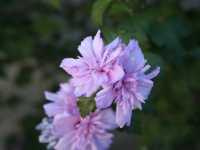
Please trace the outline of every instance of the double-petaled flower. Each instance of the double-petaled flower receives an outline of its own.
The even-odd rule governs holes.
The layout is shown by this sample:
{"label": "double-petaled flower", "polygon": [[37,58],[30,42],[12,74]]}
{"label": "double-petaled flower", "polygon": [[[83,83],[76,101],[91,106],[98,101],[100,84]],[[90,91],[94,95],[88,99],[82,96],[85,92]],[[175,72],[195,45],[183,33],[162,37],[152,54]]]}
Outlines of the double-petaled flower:
{"label": "double-petaled flower", "polygon": [[122,78],[113,84],[110,84],[104,87],[101,91],[97,93],[96,98],[96,103],[98,108],[105,108],[110,107],[113,101],[117,104],[116,113],[116,121],[119,126],[119,127],[123,127],[125,124],[129,126],[130,124],[132,114],[132,110],[137,108],[142,109],[142,103],[145,103],[146,98],[147,99],[150,92],[153,86],[153,82],[152,79],[157,76],[160,70],[160,68],[159,67],[149,73],[145,73],[146,71],[150,69],[150,65],[146,64],[146,61],[139,46],[137,41],[133,40],[130,40],[129,44],[124,48],[123,54],[120,58],[120,63],[123,68],[125,73],[124,74],[123,78]]}
{"label": "double-petaled flower", "polygon": [[85,117],[81,117],[79,114],[70,116],[65,114],[61,114],[55,117],[53,124],[54,124],[54,132],[55,136],[59,138],[59,140],[55,147],[56,150],[67,150],[65,149],[74,150],[104,150],[108,149],[112,141],[112,139],[113,135],[108,131],[115,129],[116,128],[114,112],[110,109],[107,109],[99,111],[98,110],[89,114],[89,115]]}
{"label": "double-petaled flower", "polygon": [[71,85],[67,84],[61,84],[61,87],[59,91],[55,93],[45,92],[46,98],[52,102],[43,105],[48,118],[43,119],[42,123],[40,123],[37,127],[38,130],[41,130],[41,134],[39,140],[43,143],[48,143],[48,149],[64,150],[68,149],[69,150],[104,150],[108,149],[112,141],[113,134],[109,132],[117,127],[115,120],[115,115],[112,109],[97,110],[94,112],[92,112],[86,116],[82,117],[77,106],[77,99],[74,95],[74,89]]}
{"label": "double-petaled flower", "polygon": [[[99,30],[94,38],[90,37],[86,37],[81,43],[78,49],[81,55],[77,58],[65,58],[59,66],[72,76],[69,83],[60,84],[60,88],[58,92],[54,93],[49,92],[45,92],[45,96],[50,102],[44,105],[44,109],[48,117],[43,120],[41,124],[39,124],[38,129],[41,130],[40,142],[48,143],[48,147],[57,150],[107,150],[111,144],[113,135],[109,132],[118,126],[122,129],[125,125],[130,126],[131,122],[132,112],[135,109],[142,109],[142,105],[148,97],[153,86],[153,79],[161,72],[159,67],[153,70],[149,71],[151,67],[146,61],[137,41],[131,40],[127,45],[119,38],[117,38],[109,44],[105,45],[102,39]],[[95,93],[96,109],[84,117],[80,112],[77,104],[80,96],[90,97],[90,96]],[[113,103],[116,103],[116,112],[115,114],[111,108]]]}
{"label": "double-petaled flower", "polygon": [[83,40],[78,48],[79,51],[82,56],[78,57],[77,59],[69,58],[65,58],[62,62],[60,66],[68,73],[73,76],[72,77],[72,82],[75,87],[75,94],[78,96],[84,95],[88,97],[89,96],[90,96],[95,92],[96,92],[98,88],[104,84],[110,83],[114,83],[119,80],[124,76],[124,72],[122,68],[118,63],[118,59],[121,55],[123,48],[123,44],[122,46],[121,41],[118,37],[112,42],[108,45],[104,45],[104,43],[100,35],[100,31],[99,30],[93,40],[91,36],[87,37]]}

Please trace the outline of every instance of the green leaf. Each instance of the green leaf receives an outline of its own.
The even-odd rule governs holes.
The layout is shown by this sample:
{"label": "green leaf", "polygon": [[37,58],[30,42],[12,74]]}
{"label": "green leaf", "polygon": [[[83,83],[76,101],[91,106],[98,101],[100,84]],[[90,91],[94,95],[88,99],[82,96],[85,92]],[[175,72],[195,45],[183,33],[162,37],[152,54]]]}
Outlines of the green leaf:
{"label": "green leaf", "polygon": [[50,0],[49,2],[53,7],[57,9],[60,8],[61,4],[61,1],[59,0]]}
{"label": "green leaf", "polygon": [[92,14],[91,18],[95,25],[96,24],[97,26],[102,25],[103,21],[103,15],[105,11],[111,2],[113,0],[96,0],[94,4],[93,3]]}
{"label": "green leaf", "polygon": [[122,2],[118,2],[120,3],[116,3],[112,4],[111,8],[109,10],[109,14],[113,15],[114,16],[118,16],[116,17],[122,16],[128,14],[128,15],[132,14],[132,10],[124,3]]}
{"label": "green leaf", "polygon": [[82,97],[78,99],[80,99],[78,102],[78,106],[82,117],[85,117],[86,116],[95,110],[96,106],[95,108],[95,102],[93,98]]}

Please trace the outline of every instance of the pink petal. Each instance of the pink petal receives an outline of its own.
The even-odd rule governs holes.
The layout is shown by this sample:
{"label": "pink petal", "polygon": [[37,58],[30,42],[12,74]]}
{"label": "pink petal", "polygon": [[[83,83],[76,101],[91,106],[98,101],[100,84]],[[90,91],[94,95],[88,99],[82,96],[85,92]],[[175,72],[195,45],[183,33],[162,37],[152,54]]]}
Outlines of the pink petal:
{"label": "pink petal", "polygon": [[131,55],[132,54],[135,60],[134,63],[135,61],[135,66],[137,69],[135,70],[139,69],[145,65],[146,61],[144,58],[144,56],[142,52],[140,47],[139,46],[137,41],[133,40],[131,40],[128,45],[128,49],[132,50],[131,51]]}
{"label": "pink petal", "polygon": [[114,98],[114,95],[111,88],[105,88],[96,94],[96,98],[95,99],[97,108],[102,109],[102,108],[106,108],[110,106],[111,106],[112,103]]}
{"label": "pink petal", "polygon": [[[93,139],[92,144],[93,145],[95,145],[98,149],[96,150],[107,150],[110,146],[112,142],[113,135],[110,133],[103,133],[105,134],[101,134],[95,135],[95,139]],[[93,150],[92,148],[91,150]]]}
{"label": "pink petal", "polygon": [[121,56],[120,60],[124,67],[126,71],[126,72],[130,73],[135,72],[142,68],[145,65],[146,61],[144,58],[144,56],[139,46],[137,41],[133,40],[130,40],[130,41],[124,52],[122,58]]}
{"label": "pink petal", "polygon": [[97,126],[98,124],[99,126],[99,127],[105,130],[112,130],[116,128],[117,126],[115,120],[115,114],[113,110],[111,109],[106,109],[99,111],[97,116],[93,118],[92,122],[93,120]]}
{"label": "pink petal", "polygon": [[142,103],[140,101],[136,100],[135,99],[134,104],[132,109],[137,109],[142,110]]}
{"label": "pink petal", "polygon": [[132,109],[131,106],[128,101],[123,101],[119,103],[117,103],[116,116],[116,122],[119,126],[121,128],[125,125],[130,126],[132,113]]}
{"label": "pink petal", "polygon": [[60,113],[63,113],[65,111],[64,106],[62,106],[56,103],[48,103],[50,104],[46,104],[43,106],[46,114],[50,117],[52,117]]}
{"label": "pink petal", "polygon": [[112,69],[111,71],[110,69],[109,75],[111,82],[114,83],[117,81],[118,81],[123,78],[124,74],[124,72],[121,66],[117,65],[114,65]]}
{"label": "pink petal", "polygon": [[144,73],[152,67],[148,64],[144,66],[145,67],[141,69],[141,72]]}
{"label": "pink petal", "polygon": [[158,67],[155,69],[150,73],[145,76],[149,79],[152,79],[156,77],[160,72],[160,67]]}
{"label": "pink petal", "polygon": [[73,132],[70,132],[67,134],[59,140],[55,147],[55,150],[63,150],[70,149],[71,150],[71,149],[73,142],[73,137],[72,139],[73,135],[74,137]]}
{"label": "pink petal", "polygon": [[93,43],[93,47],[96,57],[100,60],[102,57],[103,52],[104,48],[104,44],[100,34],[101,34],[101,32],[99,29],[95,37],[94,38]]}
{"label": "pink petal", "polygon": [[108,51],[111,51],[117,48],[117,47],[121,42],[122,40],[118,37],[109,44],[104,48]]}
{"label": "pink petal", "polygon": [[[88,81],[90,78],[86,76],[82,76],[84,77],[77,78],[73,78],[72,77],[71,82],[75,88],[75,91],[74,92],[77,97],[81,96],[82,95],[86,92],[85,87],[85,81]],[[76,89],[80,89],[80,93],[79,90]]]}
{"label": "pink petal", "polygon": [[53,123],[54,128],[54,132],[56,136],[62,136],[75,129],[75,125],[80,119],[80,117],[78,116],[71,116],[65,113],[63,114],[57,115],[54,120]]}
{"label": "pink petal", "polygon": [[94,140],[94,138],[89,142],[91,143],[87,146],[88,147],[84,149],[93,150],[99,150],[99,148],[97,144],[95,143],[100,141]]}
{"label": "pink petal", "polygon": [[83,95],[88,97],[92,95],[99,87],[99,85],[95,84],[95,83],[91,77],[90,76],[86,76],[81,78],[76,78],[72,79],[72,81],[73,85],[77,88],[75,88],[75,92],[74,92],[76,96],[83,96]]}
{"label": "pink petal", "polygon": [[138,80],[138,84],[137,89],[138,93],[142,93],[140,94],[145,98],[143,99],[147,99],[151,90],[153,86],[153,82],[151,80],[145,79],[140,79],[142,80]]}
{"label": "pink petal", "polygon": [[96,71],[92,73],[92,77],[95,84],[99,86],[103,84],[104,83],[108,82],[109,79],[106,73],[104,72],[103,72]]}
{"label": "pink petal", "polygon": [[91,80],[84,77],[82,78],[74,78],[71,80],[73,84],[75,87],[75,89],[74,93],[77,97],[85,95],[87,93],[87,89],[85,88],[87,84],[86,85],[85,81],[88,81]]}
{"label": "pink petal", "polygon": [[118,46],[115,50],[106,55],[104,59],[106,60],[104,60],[106,64],[112,63],[117,61],[117,58],[121,56],[123,48],[122,50],[122,46]]}
{"label": "pink petal", "polygon": [[99,84],[95,84],[97,83],[93,80],[91,80],[89,84],[88,82],[88,85],[86,87],[87,91],[86,89],[86,97],[90,97],[91,95],[97,91],[100,85]]}
{"label": "pink petal", "polygon": [[139,101],[141,103],[145,103],[144,99],[145,100],[146,99],[141,93],[137,92],[135,94],[136,100],[134,101]]}
{"label": "pink petal", "polygon": [[88,37],[87,37],[83,40],[78,48],[79,51],[83,57],[87,58],[91,58],[92,57],[93,59],[94,55],[93,48],[92,42],[93,43],[92,37],[90,36]]}
{"label": "pink petal", "polygon": [[52,101],[56,101],[58,98],[57,94],[51,92],[45,91],[44,94],[45,94],[45,98],[48,100]]}
{"label": "pink petal", "polygon": [[74,88],[72,84],[70,83],[61,83],[60,86],[65,92],[71,94],[69,95],[73,95]]}
{"label": "pink petal", "polygon": [[74,59],[70,58],[66,58],[62,60],[60,67],[64,69],[65,71],[73,76],[81,76],[88,73],[87,71],[87,67],[83,60],[81,59]]}

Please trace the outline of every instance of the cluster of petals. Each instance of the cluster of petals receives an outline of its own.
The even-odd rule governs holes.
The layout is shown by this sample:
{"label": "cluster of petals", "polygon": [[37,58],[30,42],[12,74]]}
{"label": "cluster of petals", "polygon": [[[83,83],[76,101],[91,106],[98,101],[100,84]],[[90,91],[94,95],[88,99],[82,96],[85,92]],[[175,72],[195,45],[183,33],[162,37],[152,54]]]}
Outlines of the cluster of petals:
{"label": "cluster of petals", "polygon": [[55,135],[60,139],[55,147],[56,150],[66,150],[66,148],[70,150],[107,150],[111,144],[113,135],[112,134],[112,133],[107,132],[116,128],[114,112],[110,109],[104,109],[106,110],[98,111],[98,110],[89,114],[89,115],[83,118],[79,115],[69,116],[66,114],[62,114],[55,117],[54,124],[55,128],[54,129]]}
{"label": "cluster of petals", "polygon": [[145,60],[137,41],[133,40],[130,40],[129,44],[126,46],[124,48],[123,54],[119,61],[125,73],[122,79],[119,80],[113,84],[111,84],[104,86],[102,90],[99,91],[96,95],[96,103],[98,108],[105,108],[110,107],[113,101],[117,104],[116,109],[116,122],[121,128],[125,125],[126,125],[130,126],[132,113],[132,110],[138,108],[138,109],[142,109],[142,103],[145,103],[145,101],[148,97],[151,90],[153,86],[153,82],[152,79],[158,75],[160,71],[160,68],[158,67],[150,72],[146,73],[150,68],[150,65],[145,63],[148,62]]}
{"label": "cluster of petals", "polygon": [[75,88],[75,94],[78,96],[86,96],[88,97],[98,90],[98,88],[104,84],[106,84],[110,83],[110,84],[114,83],[119,80],[124,76],[124,72],[122,67],[119,65],[118,60],[122,53],[123,47],[119,38],[116,38],[114,41],[107,45],[104,45],[104,43],[100,35],[100,31],[99,30],[93,40],[91,36],[87,37],[83,40],[78,48],[79,51],[82,56],[80,56],[76,59],[70,58],[64,58],[60,66],[62,68],[69,74],[73,77],[72,80],[71,80]]}
{"label": "cluster of petals", "polygon": [[[158,75],[160,71],[159,67],[153,70],[149,71],[151,67],[147,62],[139,46],[137,41],[132,39],[127,45],[119,38],[117,38],[109,44],[104,46],[103,40],[100,35],[100,31],[98,31],[94,38],[90,37],[85,38],[81,43],[78,49],[82,56],[76,59],[70,58],[65,58],[62,62],[60,66],[68,73],[72,76],[72,82],[75,87],[75,94],[78,96],[84,95],[85,96],[90,96],[97,92],[95,99],[96,101],[97,108],[101,109],[106,108],[111,106],[114,101],[117,105],[116,112],[116,122],[121,129],[125,125],[130,125],[131,118],[132,114],[132,110],[137,108],[142,109],[142,105],[148,97],[149,94],[153,86],[153,82],[152,79]],[[99,92],[99,87],[101,89]]]}
{"label": "cluster of petals", "polygon": [[44,105],[44,109],[48,117],[43,119],[43,120],[37,127],[38,130],[41,130],[41,134],[38,140],[42,143],[48,143],[47,149],[64,150],[104,150],[108,149],[112,141],[113,134],[109,132],[117,127],[115,120],[115,115],[112,109],[97,110],[84,117],[81,116],[78,108],[77,103],[78,99],[74,94],[74,87],[67,83],[65,83],[60,85],[60,89],[57,93],[45,92],[46,97],[50,102]]}
{"label": "cluster of petals", "polygon": [[[111,144],[113,135],[110,131],[118,127],[123,128],[125,125],[130,126],[131,123],[132,113],[134,109],[142,109],[142,105],[148,98],[153,86],[153,79],[160,73],[160,68],[150,69],[151,67],[147,62],[137,41],[132,38],[127,45],[118,37],[110,43],[106,45],[101,37],[101,33],[99,30],[93,39],[91,36],[85,38],[81,43],[78,49],[80,56],[75,59],[73,58],[64,58],[59,66],[72,76],[69,83],[60,84],[60,88],[58,92],[54,93],[50,92],[45,92],[45,97],[50,102],[44,105],[44,109],[47,116],[38,126],[37,129],[41,130],[41,134],[39,138],[41,143],[48,143],[48,147],[58,150],[107,150]],[[95,94],[96,110],[85,117],[81,116],[77,103],[80,96],[93,97]],[[114,102],[116,105],[116,113],[114,113],[111,107]]]}

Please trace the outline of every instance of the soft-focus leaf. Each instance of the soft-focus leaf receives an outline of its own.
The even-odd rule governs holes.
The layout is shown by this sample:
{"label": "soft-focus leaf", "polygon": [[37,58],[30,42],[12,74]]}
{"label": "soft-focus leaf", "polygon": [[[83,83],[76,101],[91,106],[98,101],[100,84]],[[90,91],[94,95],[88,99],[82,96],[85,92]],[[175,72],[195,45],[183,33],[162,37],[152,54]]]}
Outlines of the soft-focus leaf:
{"label": "soft-focus leaf", "polygon": [[59,8],[61,4],[61,0],[48,0],[51,5],[56,8]]}
{"label": "soft-focus leaf", "polygon": [[91,15],[92,20],[95,24],[99,26],[100,25],[102,25],[103,21],[103,17],[104,13],[111,2],[113,0],[96,0],[94,4],[93,3],[92,13],[92,17]]}
{"label": "soft-focus leaf", "polygon": [[132,10],[123,2],[118,2],[120,3],[116,3],[112,4],[110,9],[109,12],[110,15],[119,17],[122,16],[123,18],[124,15],[128,15],[132,14]]}
{"label": "soft-focus leaf", "polygon": [[94,99],[85,97],[81,97],[79,101],[78,102],[79,109],[82,117],[87,116],[85,115],[89,115],[89,113],[94,111],[96,107],[95,108],[95,103]]}

